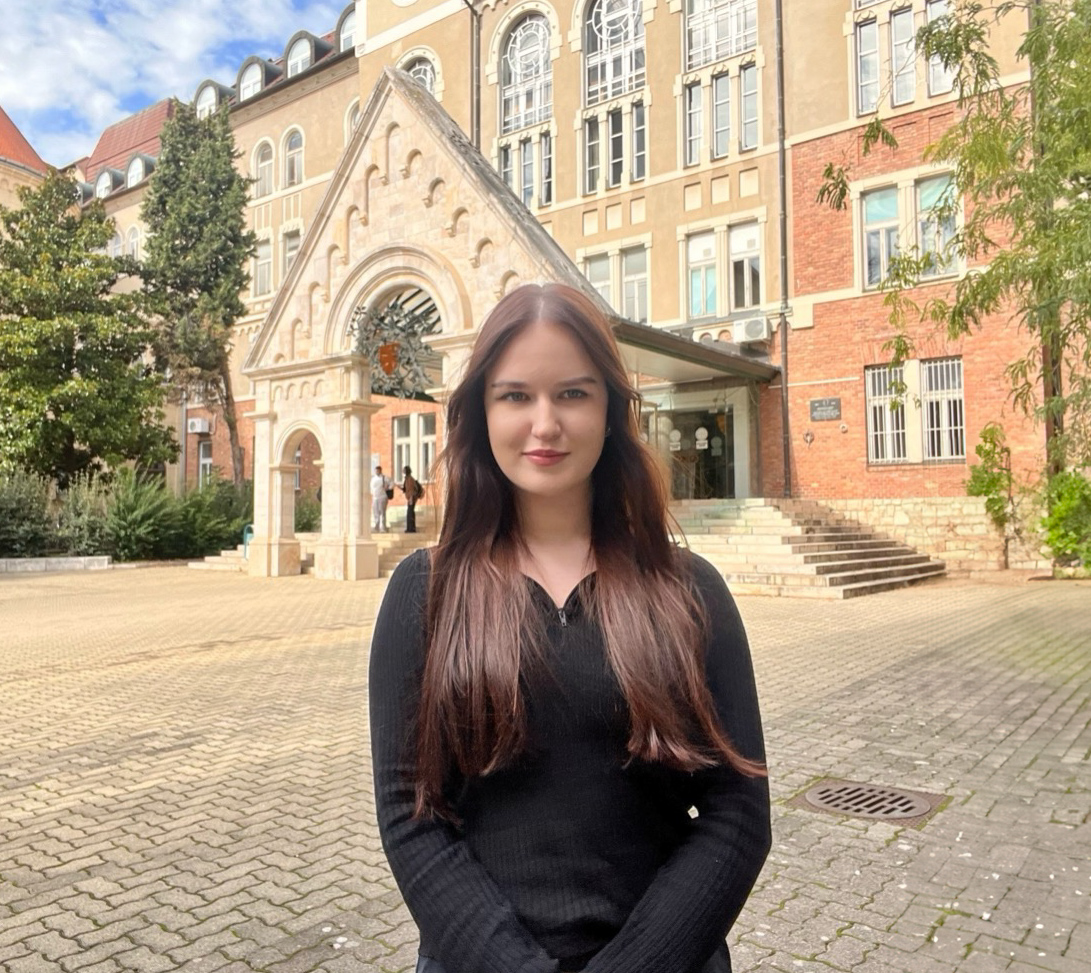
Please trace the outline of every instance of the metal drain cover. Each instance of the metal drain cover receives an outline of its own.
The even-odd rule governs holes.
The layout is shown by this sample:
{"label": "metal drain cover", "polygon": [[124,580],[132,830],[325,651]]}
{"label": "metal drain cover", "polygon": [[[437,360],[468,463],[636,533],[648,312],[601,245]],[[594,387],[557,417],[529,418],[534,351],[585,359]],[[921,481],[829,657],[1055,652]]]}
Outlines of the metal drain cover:
{"label": "metal drain cover", "polygon": [[917,825],[928,819],[945,801],[944,796],[872,784],[834,779],[823,779],[788,802],[790,806],[896,823],[900,825]]}

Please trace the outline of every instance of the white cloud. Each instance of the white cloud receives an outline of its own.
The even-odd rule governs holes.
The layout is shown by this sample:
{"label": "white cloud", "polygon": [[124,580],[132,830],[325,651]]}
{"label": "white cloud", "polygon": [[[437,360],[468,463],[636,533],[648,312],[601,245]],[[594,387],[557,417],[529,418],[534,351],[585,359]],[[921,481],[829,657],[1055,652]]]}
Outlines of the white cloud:
{"label": "white cloud", "polygon": [[135,0],[6,0],[0,42],[0,101],[44,159],[61,165],[90,152],[103,128],[136,110],[168,96],[191,98],[198,83],[208,76],[232,84],[241,61],[249,53],[278,56],[293,33],[302,28],[318,34],[333,29],[344,4],[333,0],[179,0],[163,0],[154,4]]}

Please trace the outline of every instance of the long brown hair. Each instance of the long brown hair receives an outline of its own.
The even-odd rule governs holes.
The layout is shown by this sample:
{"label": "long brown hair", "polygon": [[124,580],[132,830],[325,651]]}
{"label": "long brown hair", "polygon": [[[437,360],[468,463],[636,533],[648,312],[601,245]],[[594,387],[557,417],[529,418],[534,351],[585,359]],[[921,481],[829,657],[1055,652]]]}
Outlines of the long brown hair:
{"label": "long brown hair", "polygon": [[762,766],[739,755],[718,723],[704,674],[704,615],[667,529],[667,489],[654,456],[639,435],[639,396],[629,381],[608,322],[588,298],[568,286],[524,285],[502,299],[483,323],[461,381],[447,403],[448,444],[439,458],[446,486],[446,509],[438,545],[433,552],[426,614],[427,653],[422,682],[417,749],[416,813],[452,816],[443,787],[456,774],[466,777],[487,774],[511,762],[525,746],[526,718],[520,681],[540,660],[542,637],[519,564],[521,541],[514,491],[491,454],[485,415],[485,376],[512,340],[538,320],[560,324],[572,333],[603,377],[608,394],[607,425],[611,431],[592,474],[592,545],[596,570],[595,583],[581,591],[604,636],[606,655],[629,705],[630,731],[627,747],[631,757],[689,771],[725,763],[748,775],[764,774]]}

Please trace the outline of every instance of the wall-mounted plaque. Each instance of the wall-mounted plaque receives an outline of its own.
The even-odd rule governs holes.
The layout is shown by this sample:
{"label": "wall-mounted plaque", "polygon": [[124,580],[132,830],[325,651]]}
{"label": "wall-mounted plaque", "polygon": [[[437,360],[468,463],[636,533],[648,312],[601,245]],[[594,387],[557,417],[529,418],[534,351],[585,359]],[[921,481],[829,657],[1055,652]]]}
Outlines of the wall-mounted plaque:
{"label": "wall-mounted plaque", "polygon": [[809,401],[811,421],[824,421],[839,420],[841,416],[841,401],[840,397],[813,399]]}

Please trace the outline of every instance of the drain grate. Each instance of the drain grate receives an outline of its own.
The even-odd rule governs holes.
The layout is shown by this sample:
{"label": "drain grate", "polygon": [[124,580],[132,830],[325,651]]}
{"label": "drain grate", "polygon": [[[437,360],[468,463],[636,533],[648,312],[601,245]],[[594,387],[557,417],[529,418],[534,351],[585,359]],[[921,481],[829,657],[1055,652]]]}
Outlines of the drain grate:
{"label": "drain grate", "polygon": [[872,784],[834,779],[824,779],[813,785],[788,803],[792,806],[889,822],[901,825],[916,825],[924,822],[938,809],[944,800],[943,796]]}

